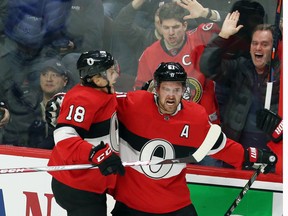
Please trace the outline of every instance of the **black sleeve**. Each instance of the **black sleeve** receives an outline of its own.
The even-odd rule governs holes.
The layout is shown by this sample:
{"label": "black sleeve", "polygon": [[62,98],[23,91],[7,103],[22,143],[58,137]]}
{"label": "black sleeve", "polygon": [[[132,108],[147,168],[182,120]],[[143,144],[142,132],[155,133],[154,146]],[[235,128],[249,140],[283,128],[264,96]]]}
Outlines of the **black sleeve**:
{"label": "black sleeve", "polygon": [[220,37],[219,35],[212,37],[211,41],[206,45],[200,59],[200,69],[201,71],[207,78],[212,79],[216,81],[220,81],[229,80],[233,75],[233,71],[237,71],[238,64],[239,60],[232,60],[224,59],[224,55],[226,51],[229,47],[229,40]]}
{"label": "black sleeve", "polygon": [[137,9],[136,11],[132,6],[132,3],[129,3],[127,6],[123,7],[115,19],[114,23],[115,31],[120,34],[130,47],[133,47],[138,46],[139,42],[143,41],[145,37],[147,31],[143,28],[134,23],[134,20],[137,13]]}

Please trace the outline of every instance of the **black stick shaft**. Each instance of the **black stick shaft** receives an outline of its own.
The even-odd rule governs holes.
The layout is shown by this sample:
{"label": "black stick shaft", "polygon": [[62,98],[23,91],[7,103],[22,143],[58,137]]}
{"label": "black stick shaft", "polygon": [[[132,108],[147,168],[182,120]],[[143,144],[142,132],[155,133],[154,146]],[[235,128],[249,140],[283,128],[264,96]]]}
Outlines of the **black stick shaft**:
{"label": "black stick shaft", "polygon": [[226,212],[224,215],[225,216],[230,216],[231,214],[235,209],[243,198],[246,193],[250,188],[253,183],[261,172],[262,166],[260,166],[253,174],[249,180],[239,194],[230,207]]}

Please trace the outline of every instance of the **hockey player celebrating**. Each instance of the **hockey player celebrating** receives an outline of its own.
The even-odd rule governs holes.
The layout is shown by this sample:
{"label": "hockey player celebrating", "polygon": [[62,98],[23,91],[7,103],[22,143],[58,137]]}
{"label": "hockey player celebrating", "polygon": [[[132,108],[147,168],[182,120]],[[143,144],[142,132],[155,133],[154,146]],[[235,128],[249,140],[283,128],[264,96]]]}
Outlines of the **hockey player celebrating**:
{"label": "hockey player celebrating", "polygon": [[[182,158],[193,154],[203,146],[207,136],[214,126],[210,123],[207,112],[203,106],[182,99],[186,86],[187,75],[180,63],[166,62],[159,65],[154,74],[156,94],[140,90],[117,95],[117,113],[119,122],[120,150],[121,160],[127,162]],[[115,216],[164,216],[197,216],[197,211],[191,202],[190,193],[186,183],[186,164],[175,164],[136,166],[125,166],[125,176],[118,175],[115,188],[112,194],[117,201],[111,215]],[[246,150],[238,143],[226,138],[225,134],[220,131],[215,136],[212,149],[206,153],[213,157],[222,160],[238,169],[259,165],[263,165],[263,172],[267,174],[277,161],[276,154],[259,149],[251,148]],[[65,95],[64,105],[67,100]]]}
{"label": "hockey player celebrating", "polygon": [[119,75],[113,58],[108,52],[102,51],[90,51],[81,54],[77,63],[77,67],[79,71],[82,82],[74,87],[66,94],[61,107],[57,126],[54,132],[55,147],[52,152],[48,165],[83,164],[97,164],[100,169],[66,171],[49,173],[53,176],[52,183],[52,187],[53,193],[58,204],[66,210],[69,216],[95,216],[107,216],[106,196],[106,192],[114,188],[116,179],[116,175],[109,175],[118,173],[124,175],[124,168],[119,157],[114,151],[118,147],[117,128],[115,123],[117,123],[116,108],[117,102],[114,93],[113,85]]}
{"label": "hockey player celebrating", "polygon": [[[179,63],[167,62],[159,65],[154,74],[154,79],[156,94],[152,94],[146,91],[140,91],[130,92],[125,95],[117,98],[118,106],[117,110],[120,128],[120,153],[122,161],[141,161],[168,158],[178,158],[185,157],[191,154],[200,147],[211,127],[205,108],[195,103],[182,100],[182,96],[185,90],[187,74]],[[114,216],[153,216],[159,215],[180,216],[197,216],[196,210],[191,202],[190,193],[186,183],[186,164],[166,164],[160,165],[125,167],[126,172],[124,176],[119,176],[114,193],[114,197],[117,201],[114,209],[111,214]],[[276,162],[276,156],[271,152],[266,152],[259,149],[251,148],[246,150],[238,143],[226,138],[225,134],[221,133],[215,137],[215,144],[208,154],[217,159],[222,160],[234,166],[235,168],[240,169],[244,166],[252,166],[255,162],[268,164],[263,172],[268,172]]]}

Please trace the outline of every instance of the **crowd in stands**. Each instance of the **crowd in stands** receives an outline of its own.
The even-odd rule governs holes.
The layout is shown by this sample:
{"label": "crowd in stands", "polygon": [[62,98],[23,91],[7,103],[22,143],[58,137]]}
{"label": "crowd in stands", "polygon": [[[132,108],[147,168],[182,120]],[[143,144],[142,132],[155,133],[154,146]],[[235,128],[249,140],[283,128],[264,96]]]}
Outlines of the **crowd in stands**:
{"label": "crowd in stands", "polygon": [[[224,1],[192,0],[102,0],[0,0],[0,90],[0,112],[0,144],[51,149],[54,145],[53,134],[45,119],[45,105],[56,93],[66,92],[80,81],[76,63],[81,53],[92,50],[105,50],[111,52],[120,66],[121,73],[115,86],[117,91],[133,91],[144,90],[153,91],[153,73],[161,62],[179,62],[188,74],[188,81],[184,99],[201,104],[206,109],[210,121],[221,125],[227,137],[239,142],[247,148],[251,145],[274,150],[278,154],[282,154],[278,144],[269,136],[270,131],[259,126],[259,121],[269,114],[281,119],[282,113],[282,70],[282,27],[274,24],[276,1],[236,0]],[[271,112],[260,115],[258,110],[263,111],[268,80],[271,76],[273,70],[273,85],[271,105]],[[239,22],[229,26],[223,26],[224,20],[232,16],[239,16]],[[271,64],[271,52],[276,40],[279,41],[275,58]],[[226,166],[208,158],[205,165]],[[270,36],[254,34],[266,30],[270,32]],[[259,61],[264,61],[263,65],[258,65]]]}

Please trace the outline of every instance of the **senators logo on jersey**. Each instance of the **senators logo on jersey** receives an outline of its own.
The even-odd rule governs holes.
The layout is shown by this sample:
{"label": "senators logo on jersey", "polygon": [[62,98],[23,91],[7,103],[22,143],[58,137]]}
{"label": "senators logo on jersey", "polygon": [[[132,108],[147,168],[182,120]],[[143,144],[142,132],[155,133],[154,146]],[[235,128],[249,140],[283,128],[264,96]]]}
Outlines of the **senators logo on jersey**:
{"label": "senators logo on jersey", "polygon": [[186,84],[187,86],[185,91],[183,95],[183,99],[190,101],[196,102],[197,104],[201,100],[203,92],[203,89],[201,84],[197,79],[190,77],[188,78],[187,79]]}

